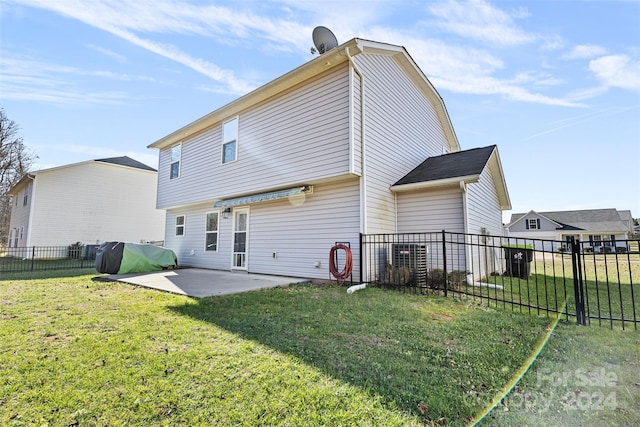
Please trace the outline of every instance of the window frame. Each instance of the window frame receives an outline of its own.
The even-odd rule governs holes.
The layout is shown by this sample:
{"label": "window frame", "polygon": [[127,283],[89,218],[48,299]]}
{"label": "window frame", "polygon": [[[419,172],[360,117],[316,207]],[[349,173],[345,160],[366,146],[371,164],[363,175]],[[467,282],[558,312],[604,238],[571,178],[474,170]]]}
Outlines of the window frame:
{"label": "window frame", "polygon": [[[169,179],[171,180],[180,178],[181,174],[181,164],[182,142],[181,142],[170,147],[170,158],[169,175]],[[178,148],[178,159],[174,161],[174,149]],[[177,173],[174,177],[173,173],[174,169],[172,165],[177,164]]]}
{"label": "window frame", "polygon": [[[184,237],[186,233],[186,215],[182,214],[180,215],[176,215],[174,224],[175,228],[175,236],[178,237]],[[179,218],[182,218],[182,224],[179,224],[178,221]],[[178,233],[178,232],[181,227],[183,233],[179,234]]]}
{"label": "window frame", "polygon": [[[219,252],[219,243],[220,221],[221,216],[220,211],[210,211],[205,213],[205,252]],[[216,224],[216,230],[208,230],[209,221],[208,220],[209,215],[214,215],[214,213],[217,217]],[[215,249],[209,249],[208,238],[210,234],[215,234]]]}
{"label": "window frame", "polygon": [[[236,162],[238,158],[239,138],[238,139],[239,127],[239,118],[240,117],[236,116],[232,118],[223,122],[222,125],[222,143],[221,162],[223,165],[231,163]],[[235,129],[234,138],[228,137],[225,133],[225,128],[227,124],[234,122],[235,120]],[[234,145],[234,155],[232,160],[226,160],[225,151],[226,146],[233,143]]]}

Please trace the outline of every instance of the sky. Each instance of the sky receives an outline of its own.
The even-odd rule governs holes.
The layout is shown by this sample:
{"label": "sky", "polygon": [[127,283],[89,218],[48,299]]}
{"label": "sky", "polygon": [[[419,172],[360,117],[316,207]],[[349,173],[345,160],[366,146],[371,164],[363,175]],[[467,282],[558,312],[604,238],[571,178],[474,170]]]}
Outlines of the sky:
{"label": "sky", "polygon": [[311,52],[313,28],[320,25],[330,28],[341,44],[355,37],[404,46],[443,98],[462,150],[497,144],[513,210],[502,213],[507,223],[512,213],[607,208],[632,211],[633,217],[640,217],[640,1],[538,0],[525,1],[325,0],[198,1],[166,0],[0,0],[0,106],[19,127],[26,147],[38,156],[33,169],[42,169],[94,159],[126,155],[157,168],[158,153],[147,145],[314,58]]}

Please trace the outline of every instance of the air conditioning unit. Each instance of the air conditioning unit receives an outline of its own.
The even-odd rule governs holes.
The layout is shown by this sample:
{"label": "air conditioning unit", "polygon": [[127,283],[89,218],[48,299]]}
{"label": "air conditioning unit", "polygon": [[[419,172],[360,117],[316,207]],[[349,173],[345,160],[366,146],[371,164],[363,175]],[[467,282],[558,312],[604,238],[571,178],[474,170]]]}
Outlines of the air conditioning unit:
{"label": "air conditioning unit", "polygon": [[394,267],[399,268],[408,268],[411,272],[411,281],[414,286],[426,286],[427,278],[427,258],[428,250],[426,245],[414,243],[403,243],[401,244],[393,244],[392,249],[393,257],[392,262]]}

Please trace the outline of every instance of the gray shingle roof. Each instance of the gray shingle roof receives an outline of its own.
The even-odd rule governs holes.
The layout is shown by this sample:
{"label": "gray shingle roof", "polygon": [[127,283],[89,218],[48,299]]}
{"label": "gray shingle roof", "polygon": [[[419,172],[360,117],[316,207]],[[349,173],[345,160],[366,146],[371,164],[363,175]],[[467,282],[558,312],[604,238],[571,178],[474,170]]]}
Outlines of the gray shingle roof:
{"label": "gray shingle roof", "polygon": [[491,146],[466,150],[428,158],[422,163],[394,184],[394,186],[422,182],[433,181],[451,178],[478,175],[482,172],[495,148],[495,144]]}
{"label": "gray shingle roof", "polygon": [[127,156],[120,156],[122,157],[117,157],[101,159],[96,159],[95,162],[101,162],[114,164],[151,171],[157,172],[157,170],[146,165]]}

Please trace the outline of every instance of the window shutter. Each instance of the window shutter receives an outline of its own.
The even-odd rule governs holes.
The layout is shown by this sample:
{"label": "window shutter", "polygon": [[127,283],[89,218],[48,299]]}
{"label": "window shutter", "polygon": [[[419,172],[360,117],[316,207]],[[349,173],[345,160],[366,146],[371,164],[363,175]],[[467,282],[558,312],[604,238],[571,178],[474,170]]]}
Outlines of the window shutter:
{"label": "window shutter", "polygon": [[540,228],[540,219],[538,219],[540,218],[536,219],[537,227],[538,231]]}
{"label": "window shutter", "polygon": [[525,222],[526,229],[528,230],[530,228],[529,224],[529,220],[527,219]]}

